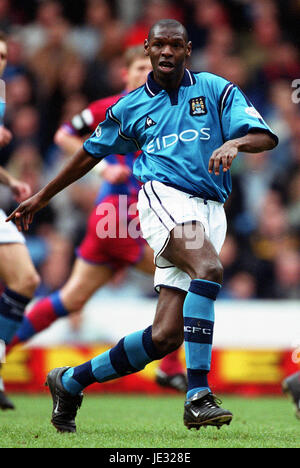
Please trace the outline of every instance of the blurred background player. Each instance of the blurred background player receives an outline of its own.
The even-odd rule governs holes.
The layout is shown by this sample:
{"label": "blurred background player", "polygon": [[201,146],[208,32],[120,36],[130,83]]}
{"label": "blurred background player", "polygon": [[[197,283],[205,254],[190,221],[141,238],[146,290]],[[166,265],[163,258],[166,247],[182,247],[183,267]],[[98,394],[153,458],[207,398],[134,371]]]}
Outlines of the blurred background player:
{"label": "blurred background player", "polygon": [[[0,338],[2,345],[2,354],[4,354],[5,346],[10,342],[14,335],[22,320],[25,308],[32,298],[39,283],[39,276],[35,269],[26,246],[24,236],[18,231],[13,223],[5,223],[6,216],[4,211],[0,208],[0,279],[4,284],[4,289],[0,298]],[[12,176],[4,169],[0,166],[0,183],[5,185],[10,188],[15,200],[19,202],[28,198],[31,194],[31,190],[27,183],[21,181]],[[12,134],[3,124],[3,118],[5,103],[5,84],[1,79],[1,100],[0,147],[8,145],[12,138]],[[5,35],[0,31],[0,77],[2,75],[7,63],[7,47]],[[0,409],[14,409],[13,403],[9,400],[4,391],[4,386],[2,378],[0,376]],[[4,356],[0,356],[0,365],[4,358]]]}
{"label": "blurred background player", "polygon": [[[69,279],[61,289],[38,302],[27,313],[11,344],[10,348],[16,344],[25,342],[36,334],[48,327],[57,319],[80,311],[95,292],[109,282],[117,272],[124,268],[132,266],[145,273],[154,274],[155,268],[152,250],[140,236],[136,239],[132,239],[130,235],[125,238],[98,238],[97,233],[97,224],[106,217],[108,213],[99,214],[99,204],[110,204],[116,209],[112,212],[119,214],[119,195],[125,195],[127,199],[127,214],[129,206],[134,207],[135,214],[125,219],[127,224],[137,216],[136,205],[140,184],[132,174],[133,163],[139,152],[122,155],[113,154],[109,156],[94,169],[100,173],[104,180],[101,186],[94,209],[89,218],[85,237],[77,250],[77,257]],[[105,120],[106,109],[116,102],[122,96],[144,84],[151,69],[150,60],[145,56],[143,46],[136,46],[127,50],[124,57],[125,63],[123,71],[123,77],[126,87],[123,93],[95,101],[79,114],[74,116],[71,121],[62,125],[57,131],[54,138],[57,145],[67,154],[72,154],[80,148],[86,136],[91,134],[96,128],[99,122]],[[156,380],[159,385],[172,388],[184,392],[186,388],[186,376],[180,360],[180,348],[161,360],[156,372]],[[116,219],[116,232],[119,233],[119,224],[122,220]]]}

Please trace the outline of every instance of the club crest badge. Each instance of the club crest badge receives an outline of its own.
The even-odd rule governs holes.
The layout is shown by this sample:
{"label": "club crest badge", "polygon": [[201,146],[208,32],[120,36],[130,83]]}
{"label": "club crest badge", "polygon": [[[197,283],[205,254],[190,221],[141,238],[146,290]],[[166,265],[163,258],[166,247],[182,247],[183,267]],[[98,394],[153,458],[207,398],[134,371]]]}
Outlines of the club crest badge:
{"label": "club crest badge", "polygon": [[204,96],[198,96],[200,97],[193,98],[189,101],[190,107],[190,115],[195,116],[199,115],[203,115],[207,114],[207,109]]}

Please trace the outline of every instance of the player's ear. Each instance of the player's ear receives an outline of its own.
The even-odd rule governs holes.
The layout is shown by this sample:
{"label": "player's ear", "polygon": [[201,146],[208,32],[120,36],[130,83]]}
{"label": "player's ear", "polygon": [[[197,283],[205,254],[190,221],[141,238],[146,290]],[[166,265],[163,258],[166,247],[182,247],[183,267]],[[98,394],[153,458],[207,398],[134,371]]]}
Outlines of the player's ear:
{"label": "player's ear", "polygon": [[186,56],[189,57],[191,56],[192,50],[192,43],[190,40],[187,45],[186,52]]}
{"label": "player's ear", "polygon": [[144,42],[144,46],[145,56],[149,56],[149,43],[148,39],[145,39]]}

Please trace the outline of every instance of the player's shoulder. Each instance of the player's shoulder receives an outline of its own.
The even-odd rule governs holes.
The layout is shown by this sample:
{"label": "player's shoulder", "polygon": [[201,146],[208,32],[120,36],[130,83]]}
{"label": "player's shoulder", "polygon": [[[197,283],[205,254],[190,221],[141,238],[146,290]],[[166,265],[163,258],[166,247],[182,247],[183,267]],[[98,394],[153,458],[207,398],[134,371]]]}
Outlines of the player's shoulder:
{"label": "player's shoulder", "polygon": [[210,72],[204,71],[200,71],[202,72],[193,72],[194,78],[195,76],[196,83],[207,86],[209,88],[218,88],[222,89],[229,84],[233,84],[224,77]]}
{"label": "player's shoulder", "polygon": [[126,107],[146,96],[145,90],[145,86],[143,83],[143,85],[129,92],[118,100],[116,104],[117,104],[121,107]]}
{"label": "player's shoulder", "polygon": [[110,114],[114,114],[114,115],[118,116],[128,115],[142,103],[144,99],[147,99],[147,95],[145,91],[145,85],[143,85],[138,88],[132,91],[127,94],[120,97],[117,102],[114,103],[110,108]]}

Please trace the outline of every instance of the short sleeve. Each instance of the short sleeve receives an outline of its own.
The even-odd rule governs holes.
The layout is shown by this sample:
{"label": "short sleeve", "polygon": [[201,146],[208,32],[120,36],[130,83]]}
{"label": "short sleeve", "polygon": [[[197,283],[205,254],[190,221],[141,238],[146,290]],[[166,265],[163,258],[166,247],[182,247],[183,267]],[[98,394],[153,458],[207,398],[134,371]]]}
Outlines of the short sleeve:
{"label": "short sleeve", "polygon": [[252,131],[265,131],[271,134],[277,145],[278,143],[278,139],[259,113],[240,89],[232,83],[227,83],[220,98],[220,115],[223,134],[225,141],[241,137]]}
{"label": "short sleeve", "polygon": [[119,104],[120,100],[117,104],[109,108],[107,111],[105,120],[99,124],[93,134],[84,143],[84,148],[90,155],[100,159],[112,153],[125,154],[136,151],[140,149],[138,141],[125,130],[129,127],[124,110],[124,105]]}

